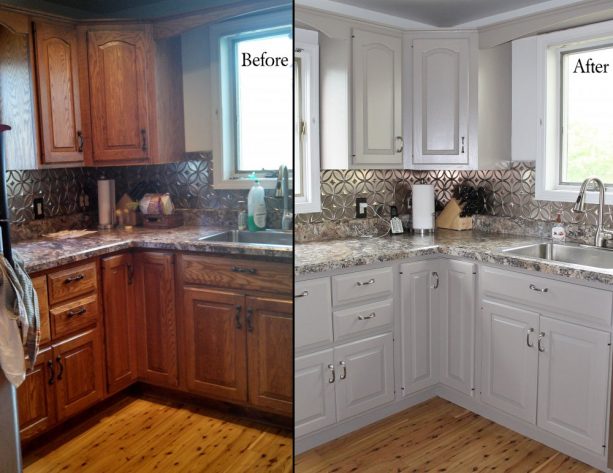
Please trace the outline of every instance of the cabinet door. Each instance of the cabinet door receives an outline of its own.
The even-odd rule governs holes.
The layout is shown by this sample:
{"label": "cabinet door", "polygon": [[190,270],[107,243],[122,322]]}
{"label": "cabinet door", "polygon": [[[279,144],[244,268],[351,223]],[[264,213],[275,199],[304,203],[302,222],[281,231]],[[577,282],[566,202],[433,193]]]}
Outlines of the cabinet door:
{"label": "cabinet door", "polygon": [[148,382],[163,386],[178,386],[178,366],[177,325],[175,303],[174,255],[170,253],[146,252],[136,254],[136,274],[140,304],[137,313],[138,376]]}
{"label": "cabinet door", "polygon": [[353,30],[353,104],[354,116],[353,139],[353,165],[401,167],[403,162],[402,155],[403,146],[402,129],[402,104],[401,89],[402,43],[399,37],[358,30]]}
{"label": "cabinet door", "polygon": [[97,328],[53,346],[53,352],[55,364],[56,380],[56,389],[58,420],[62,420],[75,414],[100,401],[103,396],[104,385],[103,364],[100,335]]}
{"label": "cabinet door", "polygon": [[441,366],[440,381],[446,385],[468,395],[474,395],[474,377],[475,311],[475,264],[465,262],[448,260],[440,263],[445,267],[440,272],[440,292],[441,311],[440,328]]}
{"label": "cabinet door", "polygon": [[604,443],[607,418],[609,368],[610,335],[605,332],[545,317],[540,317],[540,330],[543,335],[539,356],[538,401],[538,417],[537,422],[540,427],[574,443],[582,446],[601,455],[604,453]]}
{"label": "cabinet door", "polygon": [[330,278],[323,278],[307,281],[296,282],[294,292],[295,322],[295,346],[296,350],[333,342],[331,290]]}
{"label": "cabinet door", "polygon": [[94,162],[143,161],[147,159],[155,134],[151,127],[153,101],[149,99],[154,95],[153,78],[149,70],[151,66],[151,39],[147,29],[124,30],[95,30],[87,32],[90,86],[91,114]]}
{"label": "cabinet door", "polygon": [[296,358],[295,363],[295,436],[299,437],[336,423],[335,391],[336,374],[332,348],[315,353]]}
{"label": "cabinet door", "polygon": [[435,341],[438,336],[440,277],[437,272],[438,264],[432,261],[401,264],[401,318],[403,378],[402,385],[404,395],[410,394],[438,383],[438,345]]}
{"label": "cabinet door", "polygon": [[262,297],[247,297],[246,301],[248,365],[248,382],[249,402],[253,405],[263,409],[270,410],[284,415],[291,416],[293,408],[293,384],[292,380],[293,370],[293,304],[290,300]]}
{"label": "cabinet door", "polygon": [[359,414],[373,408],[386,404],[394,399],[393,356],[393,335],[388,333],[337,347],[334,351],[336,374],[336,402],[339,421]]}
{"label": "cabinet door", "polygon": [[413,47],[413,164],[468,164],[469,100],[469,39],[432,39],[414,39]]}
{"label": "cabinet door", "polygon": [[45,275],[32,278],[33,286],[36,292],[38,300],[40,316],[40,345],[45,345],[51,341],[50,320],[49,305],[47,283],[47,279]]}
{"label": "cabinet door", "polygon": [[[245,297],[238,293],[214,290],[186,288],[184,292],[183,341],[185,348],[186,384],[190,392],[202,394],[226,400],[247,401],[247,369],[246,342]],[[291,360],[291,354],[287,355]]]}
{"label": "cabinet door", "polygon": [[482,335],[483,339],[482,358],[481,397],[483,401],[492,406],[531,423],[536,423],[538,356],[537,342],[539,317],[536,313],[499,303],[482,300]]}
{"label": "cabinet door", "polygon": [[132,254],[127,253],[108,257],[102,259],[102,266],[106,359],[106,373],[107,389],[110,394],[119,391],[137,380],[137,359],[135,332],[135,323],[136,311],[135,302],[134,267]]}
{"label": "cabinet door", "polygon": [[83,161],[83,140],[79,91],[77,47],[77,34],[75,26],[36,22],[35,29],[37,68],[42,138],[42,160],[44,164],[78,162]]}
{"label": "cabinet door", "polygon": [[55,395],[54,385],[55,381],[53,355],[51,348],[39,352],[35,365],[32,370],[28,372],[25,380],[17,390],[18,411],[21,437],[22,441],[27,440],[49,429],[54,425],[56,416]]}

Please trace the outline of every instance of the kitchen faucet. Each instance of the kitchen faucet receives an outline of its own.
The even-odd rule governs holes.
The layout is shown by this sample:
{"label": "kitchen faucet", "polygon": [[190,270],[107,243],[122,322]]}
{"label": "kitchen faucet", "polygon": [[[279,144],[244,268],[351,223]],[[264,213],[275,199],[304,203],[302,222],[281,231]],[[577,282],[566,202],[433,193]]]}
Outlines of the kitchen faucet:
{"label": "kitchen faucet", "polygon": [[573,212],[578,213],[585,213],[585,206],[586,192],[590,184],[594,183],[599,191],[599,205],[597,227],[595,238],[594,246],[599,247],[606,247],[606,241],[613,239],[613,231],[609,230],[603,228],[603,219],[605,199],[605,187],[602,181],[596,177],[590,177],[585,179],[581,186],[579,195],[573,208]]}
{"label": "kitchen faucet", "polygon": [[293,216],[289,209],[289,175],[287,167],[288,166],[282,165],[279,169],[276,191],[276,197],[283,197],[283,202],[282,225],[282,230],[291,230],[293,225]]}

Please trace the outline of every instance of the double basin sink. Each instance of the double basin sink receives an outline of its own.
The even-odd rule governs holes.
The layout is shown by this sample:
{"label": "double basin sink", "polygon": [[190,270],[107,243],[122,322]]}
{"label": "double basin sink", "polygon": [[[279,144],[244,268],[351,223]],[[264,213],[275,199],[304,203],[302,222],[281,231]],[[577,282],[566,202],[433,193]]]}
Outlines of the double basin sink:
{"label": "double basin sink", "polygon": [[269,230],[254,232],[234,230],[230,230],[217,233],[199,238],[200,241],[204,241],[226,243],[237,243],[257,245],[276,246],[281,246],[288,247],[293,245],[293,234],[291,231]]}
{"label": "double basin sink", "polygon": [[580,245],[545,243],[541,243],[506,249],[502,250],[506,254],[540,259],[550,261],[560,262],[592,267],[606,269],[613,269],[613,250]]}

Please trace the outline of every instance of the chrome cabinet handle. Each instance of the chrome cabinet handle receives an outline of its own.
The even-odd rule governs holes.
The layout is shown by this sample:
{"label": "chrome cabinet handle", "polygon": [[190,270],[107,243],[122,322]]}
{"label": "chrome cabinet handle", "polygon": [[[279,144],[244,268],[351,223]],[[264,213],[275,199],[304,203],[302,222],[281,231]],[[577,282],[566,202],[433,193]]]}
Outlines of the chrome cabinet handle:
{"label": "chrome cabinet handle", "polygon": [[67,277],[64,281],[65,284],[69,284],[74,282],[79,281],[85,278],[84,274],[80,273],[78,274]]}
{"label": "chrome cabinet handle", "polygon": [[358,287],[364,286],[371,285],[375,283],[375,279],[373,278],[372,277],[369,281],[365,282],[358,281],[357,284]]}
{"label": "chrome cabinet handle", "polygon": [[532,348],[534,345],[534,344],[530,342],[530,334],[534,332],[534,328],[529,328],[526,335],[526,343],[528,347]]}
{"label": "chrome cabinet handle", "polygon": [[374,312],[373,312],[368,315],[360,315],[358,316],[358,320],[365,320],[372,319],[376,317],[376,313]]}
{"label": "chrome cabinet handle", "polygon": [[242,327],[241,320],[241,316],[242,306],[240,305],[236,305],[235,310],[236,310],[235,317],[235,327],[240,330]]}
{"label": "chrome cabinet handle", "polygon": [[70,317],[79,316],[84,314],[87,312],[86,308],[82,307],[76,310],[71,310],[67,312],[67,316]]}
{"label": "chrome cabinet handle", "polygon": [[84,152],[83,151],[84,145],[84,141],[82,132],[80,130],[78,131],[77,132],[78,146],[77,151],[80,153]]}
{"label": "chrome cabinet handle", "polygon": [[433,289],[437,289],[439,286],[439,276],[437,272],[435,271],[433,272],[432,273],[432,277],[434,278],[434,282],[432,286],[430,287]]}
{"label": "chrome cabinet handle", "polygon": [[328,369],[329,369],[331,373],[331,377],[328,380],[329,383],[334,383],[336,379],[335,369],[333,364],[328,364]]}
{"label": "chrome cabinet handle", "polygon": [[465,148],[464,144],[465,142],[465,138],[463,135],[461,138],[461,153],[464,154],[465,152]]}
{"label": "chrome cabinet handle", "polygon": [[344,361],[340,361],[339,364],[343,369],[343,373],[338,377],[342,380],[346,379],[347,375],[347,371],[346,362]]}
{"label": "chrome cabinet handle", "polygon": [[400,141],[400,147],[396,149],[396,152],[399,153],[403,151],[404,145],[403,137],[401,136],[397,136],[396,139],[397,142]]}
{"label": "chrome cabinet handle", "polygon": [[542,293],[546,293],[548,292],[548,288],[539,288],[534,285],[535,284],[530,284],[529,287],[531,290],[537,292]]}
{"label": "chrome cabinet handle", "polygon": [[538,338],[538,348],[539,352],[545,352],[545,350],[541,343],[543,338],[546,336],[545,332],[540,332]]}
{"label": "chrome cabinet handle", "polygon": [[295,295],[294,297],[295,299],[305,297],[309,295],[309,292],[305,290],[306,291],[304,291],[300,294]]}

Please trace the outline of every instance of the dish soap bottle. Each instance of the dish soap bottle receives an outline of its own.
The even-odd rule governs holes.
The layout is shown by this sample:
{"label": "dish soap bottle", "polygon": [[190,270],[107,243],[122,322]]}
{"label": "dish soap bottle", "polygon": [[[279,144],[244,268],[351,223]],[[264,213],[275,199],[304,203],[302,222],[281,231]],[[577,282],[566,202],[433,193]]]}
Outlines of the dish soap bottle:
{"label": "dish soap bottle", "polygon": [[566,233],[565,228],[561,221],[561,215],[562,214],[558,213],[556,218],[556,222],[552,229],[552,240],[555,242],[564,242],[566,237]]}
{"label": "dish soap bottle", "polygon": [[249,231],[260,231],[265,229],[266,225],[266,213],[265,194],[264,189],[254,175],[250,176],[250,177],[255,179],[254,184],[251,188],[249,192],[247,201],[248,205],[248,218],[247,225]]}

